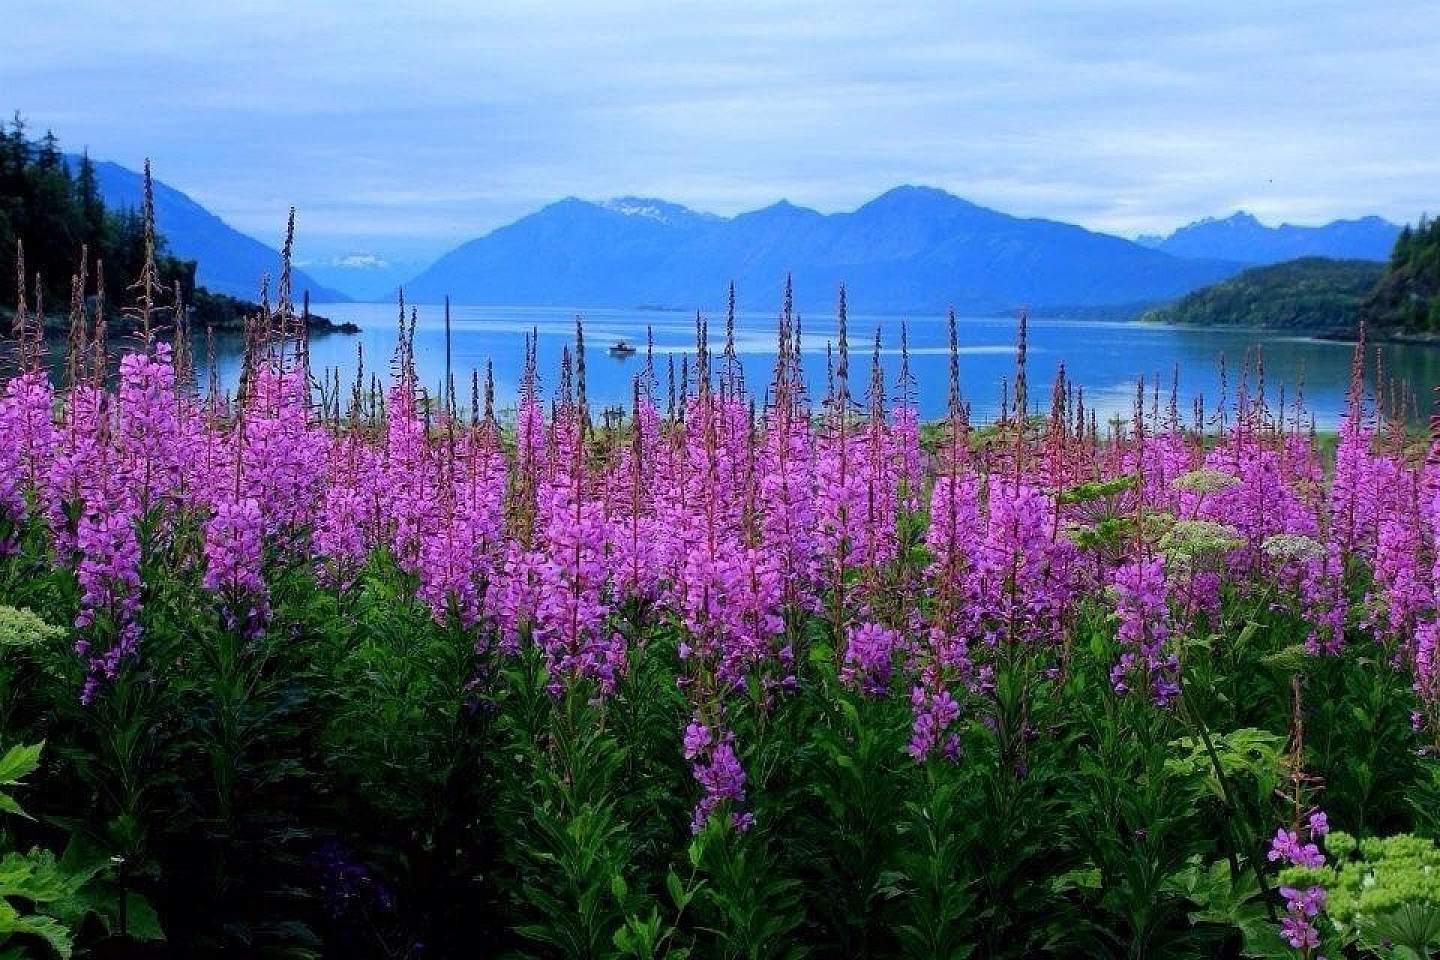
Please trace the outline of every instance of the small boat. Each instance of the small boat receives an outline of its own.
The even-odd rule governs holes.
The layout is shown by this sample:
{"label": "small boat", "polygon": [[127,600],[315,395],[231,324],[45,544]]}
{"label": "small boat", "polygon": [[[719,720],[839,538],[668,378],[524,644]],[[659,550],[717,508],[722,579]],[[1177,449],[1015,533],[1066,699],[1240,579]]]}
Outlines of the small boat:
{"label": "small boat", "polygon": [[618,340],[610,346],[608,351],[612,356],[623,357],[627,357],[636,353],[636,348],[623,340]]}

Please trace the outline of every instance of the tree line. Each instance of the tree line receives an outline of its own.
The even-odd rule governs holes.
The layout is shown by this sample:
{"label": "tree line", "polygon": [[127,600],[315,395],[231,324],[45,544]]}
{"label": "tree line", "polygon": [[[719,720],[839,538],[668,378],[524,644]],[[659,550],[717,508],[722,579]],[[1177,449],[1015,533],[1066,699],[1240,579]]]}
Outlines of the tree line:
{"label": "tree line", "polygon": [[[97,262],[103,262],[105,301],[117,307],[128,301],[127,287],[140,273],[145,261],[145,226],[143,212],[130,207],[109,208],[100,193],[95,167],[87,153],[82,153],[74,170],[52,130],[33,140],[24,119],[17,111],[8,125],[0,128],[0,251],[23,253],[24,282],[32,298],[38,294],[47,313],[63,313],[69,303],[71,278],[81,264],[83,250],[93,290]],[[155,234],[155,260],[159,284],[168,289],[178,281],[187,300],[193,302],[196,262],[168,255],[163,236]]]}

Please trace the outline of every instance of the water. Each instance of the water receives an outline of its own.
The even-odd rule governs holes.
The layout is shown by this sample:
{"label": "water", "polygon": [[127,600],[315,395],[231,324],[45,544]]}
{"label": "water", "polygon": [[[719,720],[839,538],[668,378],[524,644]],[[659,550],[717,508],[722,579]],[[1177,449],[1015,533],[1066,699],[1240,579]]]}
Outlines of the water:
{"label": "water", "polygon": [[[1221,393],[1221,357],[1226,359],[1232,396],[1242,360],[1258,347],[1263,358],[1266,395],[1273,407],[1283,385],[1288,410],[1299,387],[1320,428],[1333,427],[1343,409],[1353,346],[1276,331],[1190,328],[1111,321],[1032,319],[1029,324],[1027,375],[1031,408],[1047,409],[1050,385],[1059,362],[1084,393],[1086,405],[1105,417],[1130,414],[1138,378],[1162,383],[1161,407],[1167,402],[1172,373],[1178,368],[1182,412],[1188,415],[1197,394],[1212,408]],[[576,313],[585,317],[587,391],[593,408],[629,404],[633,378],[643,369],[647,325],[654,331],[657,373],[663,398],[669,356],[694,355],[694,313],[643,309],[451,306],[452,367],[462,404],[468,403],[470,371],[493,361],[498,407],[513,407],[522,366],[524,333],[538,330],[538,357],[547,398],[556,382],[562,345],[573,344]],[[961,388],[977,423],[994,417],[1000,406],[1003,380],[1013,377],[1016,322],[1012,318],[966,317],[958,320]],[[360,334],[318,337],[310,345],[313,369],[339,368],[343,382],[353,381],[358,344],[363,350],[366,370],[384,372],[395,348],[396,310],[392,305],[313,304],[315,313],[361,326]],[[946,405],[948,360],[946,322],[942,315],[907,318],[910,364],[922,417],[942,416]],[[851,392],[864,395],[877,326],[881,335],[881,361],[893,393],[900,360],[900,317],[850,316]],[[761,392],[775,360],[775,315],[743,313],[736,317],[736,349],[748,386]],[[1386,344],[1379,351],[1386,377],[1398,380],[1423,399],[1440,380],[1440,347]],[[445,377],[443,308],[421,305],[415,339],[416,362],[422,382],[435,392]],[[836,339],[834,318],[803,317],[803,362],[813,398],[825,393],[827,342]],[[216,362],[223,382],[232,385],[239,369],[239,354],[223,349]],[[711,348],[717,355],[723,342],[723,311],[709,314]],[[621,338],[640,348],[629,358],[611,357],[606,348]],[[1372,379],[1377,365],[1372,351],[1369,365]]]}

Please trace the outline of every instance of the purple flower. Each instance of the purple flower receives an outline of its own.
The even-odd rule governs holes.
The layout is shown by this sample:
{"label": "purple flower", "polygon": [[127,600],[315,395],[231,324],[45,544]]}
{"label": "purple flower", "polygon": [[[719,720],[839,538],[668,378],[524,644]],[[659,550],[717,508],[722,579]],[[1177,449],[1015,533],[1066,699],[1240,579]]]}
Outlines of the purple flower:
{"label": "purple flower", "polygon": [[945,752],[953,754],[959,742],[953,735],[945,736],[947,730],[961,712],[959,706],[947,690],[930,692],[923,686],[916,685],[911,692],[912,716],[912,733],[906,751],[914,760],[923,760],[940,746],[944,737]]}
{"label": "purple flower", "polygon": [[853,626],[847,631],[843,665],[841,671],[841,679],[872,696],[882,696],[886,691],[886,685],[893,669],[893,657],[899,642],[899,634],[894,630],[874,622],[867,622],[857,626]]}
{"label": "purple flower", "polygon": [[1164,565],[1160,557],[1136,560],[1117,569],[1111,580],[1117,597],[1116,611],[1119,622],[1116,636],[1124,651],[1111,671],[1111,682],[1116,693],[1129,692],[1134,682],[1142,683],[1158,706],[1167,707],[1179,692],[1179,661],[1175,655],[1166,651],[1165,645],[1171,629]]}
{"label": "purple flower", "polygon": [[1295,949],[1305,949],[1318,947],[1320,943],[1318,931],[1306,918],[1292,915],[1281,918],[1281,935],[1290,946]]}
{"label": "purple flower", "polygon": [[[732,732],[726,731],[695,754],[692,770],[693,776],[703,787],[704,793],[692,814],[692,830],[698,834],[709,817],[722,802],[728,802],[737,807],[744,802],[746,777],[734,749]],[[739,830],[747,829],[754,821],[753,815],[732,808],[732,825]],[[687,729],[687,743],[691,735]]]}
{"label": "purple flower", "polygon": [[1293,914],[1298,914],[1307,917],[1314,917],[1324,909],[1327,897],[1325,889],[1319,886],[1312,886],[1302,891],[1291,887],[1280,887],[1280,894],[1287,902],[1287,910]]}
{"label": "purple flower", "polygon": [[711,743],[711,733],[709,728],[697,722],[691,722],[686,729],[683,742],[684,758],[693,759]]}
{"label": "purple flower", "polygon": [[1317,867],[1324,865],[1324,856],[1315,843],[1301,843],[1296,833],[1280,827],[1272,840],[1271,847],[1266,856],[1271,862],[1286,861],[1296,866]]}
{"label": "purple flower", "polygon": [[258,503],[251,497],[238,500],[223,500],[216,505],[214,514],[205,526],[204,554],[206,563],[202,584],[205,588],[222,595],[222,612],[228,627],[252,636],[260,631],[269,615],[268,592],[261,573],[263,521]]}

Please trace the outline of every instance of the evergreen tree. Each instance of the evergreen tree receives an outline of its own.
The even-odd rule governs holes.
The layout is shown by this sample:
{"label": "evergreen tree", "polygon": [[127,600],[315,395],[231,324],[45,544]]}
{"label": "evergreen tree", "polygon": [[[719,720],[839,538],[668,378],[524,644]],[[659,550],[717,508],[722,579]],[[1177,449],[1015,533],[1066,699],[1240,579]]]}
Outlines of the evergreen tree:
{"label": "evergreen tree", "polygon": [[1406,333],[1440,333],[1440,219],[1422,215],[1415,226],[1406,225],[1398,236],[1386,269],[1361,307],[1359,316],[1376,331],[1392,330]]}
{"label": "evergreen tree", "polygon": [[81,216],[84,226],[84,240],[90,249],[104,249],[108,226],[105,205],[100,195],[93,162],[89,157],[88,149],[82,153],[76,184],[76,188],[81,209]]}
{"label": "evergreen tree", "polygon": [[[37,141],[29,140],[24,119],[17,111],[7,129],[0,129],[0,261],[10,262],[19,241],[24,241],[28,284],[39,276],[44,303],[53,311],[63,310],[69,299],[70,278],[79,270],[81,250],[88,250],[92,260],[88,273],[95,275],[93,259],[105,260],[106,301],[117,308],[131,300],[127,289],[145,262],[145,228],[140,212],[130,209],[108,209],[101,195],[94,165],[85,152],[73,172],[54,133],[49,131]],[[178,281],[187,301],[194,302],[194,265],[165,255],[163,237],[156,235],[156,287],[168,290]],[[13,300],[13,292],[1,300]]]}

